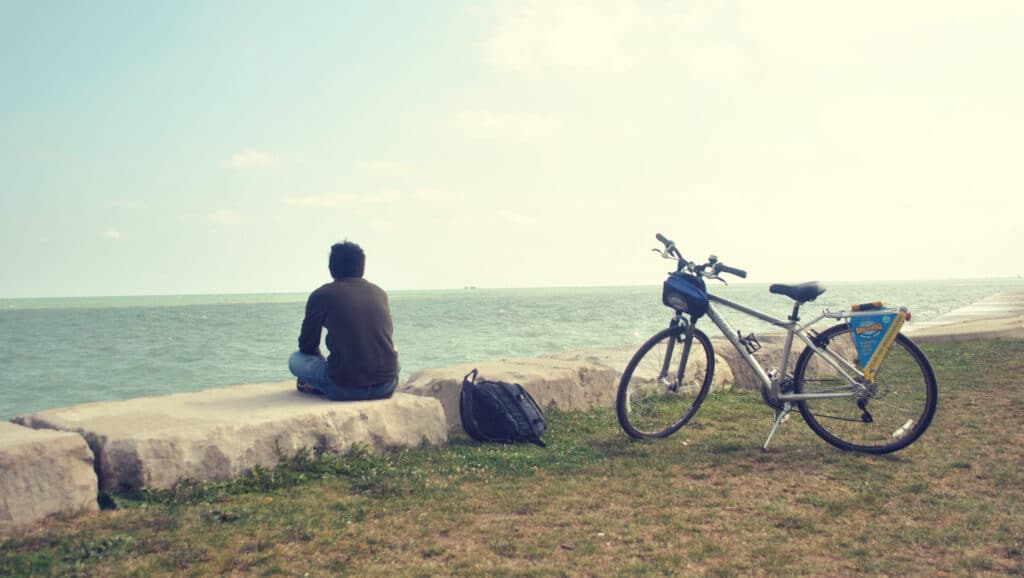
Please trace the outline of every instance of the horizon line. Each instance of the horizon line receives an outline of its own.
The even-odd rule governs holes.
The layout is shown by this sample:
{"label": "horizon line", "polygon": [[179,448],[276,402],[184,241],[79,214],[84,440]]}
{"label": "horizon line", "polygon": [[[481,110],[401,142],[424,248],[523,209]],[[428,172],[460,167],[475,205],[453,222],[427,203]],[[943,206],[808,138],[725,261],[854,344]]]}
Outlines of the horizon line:
{"label": "horizon line", "polygon": [[[64,300],[75,299],[95,300],[112,299],[224,297],[247,297],[277,295],[307,295],[315,288],[307,290],[290,290],[239,292],[230,291],[224,292],[154,293],[122,294],[94,294],[38,296],[0,296],[0,301]],[[405,288],[384,290],[389,293],[405,293],[435,291],[496,290],[576,289],[604,289],[658,286],[660,282],[650,283],[575,285],[530,285],[495,287],[491,286],[466,285],[459,287]],[[940,277],[916,279],[815,280],[825,284],[902,283],[946,282],[955,281],[990,281],[1022,279],[1021,275],[1015,276],[969,277]],[[769,285],[773,282],[730,279],[728,285]]]}

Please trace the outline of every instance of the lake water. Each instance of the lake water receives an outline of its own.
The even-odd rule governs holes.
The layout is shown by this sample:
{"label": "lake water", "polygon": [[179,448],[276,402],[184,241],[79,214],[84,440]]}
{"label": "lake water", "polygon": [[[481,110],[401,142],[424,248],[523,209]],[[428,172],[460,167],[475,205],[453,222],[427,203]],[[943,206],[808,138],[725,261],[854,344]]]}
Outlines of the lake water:
{"label": "lake water", "polygon": [[[270,295],[234,295],[0,300],[0,420],[44,409],[81,403],[198,390],[242,383],[271,382],[291,379],[285,361],[294,352],[306,294],[274,294]],[[404,379],[418,369],[510,357],[526,357],[567,350],[638,344],[667,324],[672,312],[660,304],[660,286],[641,287],[449,290],[443,291],[397,291],[390,294],[396,341]],[[914,322],[933,320],[940,315],[996,293],[1024,290],[1022,279],[993,279],[908,282],[830,283],[826,294],[804,308],[804,319],[826,307],[837,309],[856,303],[875,300],[910,306]],[[766,284],[714,285],[712,292],[782,318],[790,312],[790,300],[768,293]],[[767,328],[724,310],[728,322],[745,333]],[[712,335],[716,328],[704,321],[704,330]]]}

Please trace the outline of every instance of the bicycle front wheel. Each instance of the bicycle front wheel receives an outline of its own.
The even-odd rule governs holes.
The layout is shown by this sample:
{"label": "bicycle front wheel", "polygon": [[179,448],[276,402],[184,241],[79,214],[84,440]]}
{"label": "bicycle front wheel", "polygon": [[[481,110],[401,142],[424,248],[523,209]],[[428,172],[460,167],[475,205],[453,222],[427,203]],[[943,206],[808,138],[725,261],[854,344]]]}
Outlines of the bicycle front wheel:
{"label": "bicycle front wheel", "polygon": [[714,355],[711,343],[707,336],[699,330],[692,328],[692,339],[687,339],[687,326],[676,326],[660,331],[640,347],[627,366],[620,381],[616,403],[617,414],[621,427],[633,438],[664,438],[677,431],[693,417],[709,391],[714,371]]}
{"label": "bicycle front wheel", "polygon": [[841,323],[823,332],[817,340],[826,351],[820,354],[809,348],[802,353],[796,365],[794,380],[794,392],[808,394],[860,391],[856,396],[798,401],[798,408],[808,426],[821,438],[839,449],[876,454],[885,454],[904,448],[919,438],[929,426],[936,411],[938,394],[934,372],[924,353],[909,339],[899,333],[872,384],[862,384],[864,391],[850,385],[823,357],[828,356],[852,375],[853,368],[860,369],[860,362],[849,326]]}

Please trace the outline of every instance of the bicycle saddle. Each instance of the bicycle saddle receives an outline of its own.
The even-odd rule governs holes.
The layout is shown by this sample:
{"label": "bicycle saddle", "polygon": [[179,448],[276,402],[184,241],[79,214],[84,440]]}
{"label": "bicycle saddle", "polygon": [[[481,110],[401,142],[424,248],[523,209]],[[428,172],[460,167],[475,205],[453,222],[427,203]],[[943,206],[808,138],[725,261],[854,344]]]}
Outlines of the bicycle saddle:
{"label": "bicycle saddle", "polygon": [[820,295],[826,291],[825,287],[817,282],[809,282],[794,285],[782,284],[772,284],[769,288],[770,293],[785,295],[801,303],[815,300]]}

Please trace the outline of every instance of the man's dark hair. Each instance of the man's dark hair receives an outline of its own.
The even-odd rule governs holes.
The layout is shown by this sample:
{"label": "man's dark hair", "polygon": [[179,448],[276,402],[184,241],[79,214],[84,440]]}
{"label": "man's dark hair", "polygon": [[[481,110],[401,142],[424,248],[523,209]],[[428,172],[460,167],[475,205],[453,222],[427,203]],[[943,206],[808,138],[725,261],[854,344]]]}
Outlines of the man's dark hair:
{"label": "man's dark hair", "polygon": [[348,278],[356,277],[360,278],[364,276],[365,260],[365,255],[362,249],[359,245],[346,240],[344,242],[335,244],[331,247],[331,251],[329,263],[329,269],[331,274],[334,279]]}

